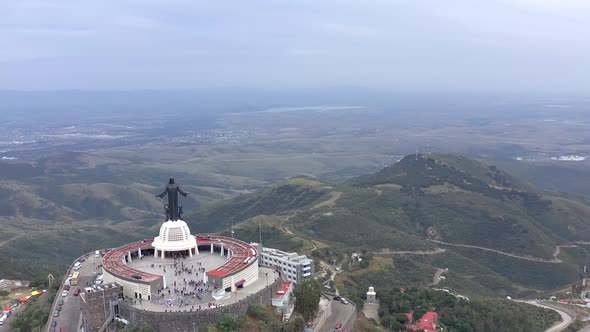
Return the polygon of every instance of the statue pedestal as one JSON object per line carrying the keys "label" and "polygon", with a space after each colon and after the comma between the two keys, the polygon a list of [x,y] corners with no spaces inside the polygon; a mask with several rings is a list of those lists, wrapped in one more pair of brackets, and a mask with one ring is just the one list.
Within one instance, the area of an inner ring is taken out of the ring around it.
{"label": "statue pedestal", "polygon": [[152,244],[155,250],[155,257],[161,256],[162,260],[165,256],[166,252],[180,252],[185,255],[191,256],[198,253],[196,238],[192,235],[188,226],[184,221],[180,220],[174,221],[168,220],[161,225],[159,235],[154,240]]}

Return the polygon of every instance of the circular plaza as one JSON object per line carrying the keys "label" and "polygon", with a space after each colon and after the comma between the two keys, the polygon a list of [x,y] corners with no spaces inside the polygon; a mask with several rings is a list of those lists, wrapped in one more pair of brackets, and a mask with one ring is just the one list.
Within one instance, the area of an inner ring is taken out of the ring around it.
{"label": "circular plaza", "polygon": [[258,292],[274,282],[279,277],[273,269],[258,267],[258,249],[245,242],[232,238],[217,236],[202,236],[189,234],[190,238],[176,233],[175,241],[187,243],[188,248],[167,246],[168,239],[163,226],[158,237],[128,244],[107,252],[102,259],[103,277],[105,283],[117,283],[123,287],[123,294],[135,307],[153,311],[202,310],[233,303]]}

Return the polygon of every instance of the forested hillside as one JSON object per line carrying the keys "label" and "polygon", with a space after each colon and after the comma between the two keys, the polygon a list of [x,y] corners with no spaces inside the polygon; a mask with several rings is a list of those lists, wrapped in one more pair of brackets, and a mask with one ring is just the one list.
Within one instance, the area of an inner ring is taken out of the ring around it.
{"label": "forested hillside", "polygon": [[[568,285],[581,277],[581,267],[587,260],[586,248],[576,243],[590,237],[590,207],[582,201],[545,193],[491,165],[463,157],[451,155],[428,154],[407,156],[400,161],[374,174],[351,179],[342,185],[328,184],[308,178],[291,179],[277,184],[266,190],[247,195],[206,208],[191,220],[196,227],[210,228],[235,226],[236,236],[258,242],[258,226],[263,225],[263,239],[289,250],[300,248],[305,250],[329,248],[342,253],[364,250],[380,259],[367,270],[361,269],[340,281],[351,285],[386,284],[403,286],[430,284],[437,268],[450,268],[448,281],[442,282],[471,293],[494,295],[510,294],[516,285],[529,293]],[[555,257],[557,246],[562,246],[559,255]]]}

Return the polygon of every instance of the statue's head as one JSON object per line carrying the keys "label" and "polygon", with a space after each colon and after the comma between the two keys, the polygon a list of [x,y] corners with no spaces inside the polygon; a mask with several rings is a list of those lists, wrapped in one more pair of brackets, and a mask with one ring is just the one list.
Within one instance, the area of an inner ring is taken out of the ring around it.
{"label": "statue's head", "polygon": [[174,178],[169,178],[169,183],[172,184],[174,183]]}

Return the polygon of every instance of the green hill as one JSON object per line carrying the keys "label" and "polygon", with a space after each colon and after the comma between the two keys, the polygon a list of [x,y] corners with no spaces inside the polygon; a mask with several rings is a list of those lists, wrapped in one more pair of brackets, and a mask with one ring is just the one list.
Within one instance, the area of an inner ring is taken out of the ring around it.
{"label": "green hill", "polygon": [[[298,177],[285,180],[253,193],[241,193],[210,186],[199,177],[182,186],[193,194],[183,202],[187,212],[185,218],[195,233],[220,232],[229,235],[232,226],[236,237],[248,241],[258,241],[262,234],[263,244],[288,250],[301,250],[326,259],[349,257],[351,252],[362,250],[368,254],[369,266],[348,265],[349,272],[340,275],[338,281],[344,291],[363,285],[425,286],[431,283],[436,269],[449,267],[448,278],[439,284],[469,293],[497,296],[509,294],[517,287],[527,294],[566,286],[580,279],[580,267],[586,264],[587,252],[583,246],[562,248],[558,257],[554,257],[557,246],[590,239],[590,206],[583,201],[545,193],[491,165],[456,155],[429,154],[408,156],[374,174],[353,178],[342,184],[330,184],[308,177]],[[155,234],[162,215],[162,201],[153,196],[159,189],[155,179],[167,179],[168,171],[162,166],[145,168],[145,173],[125,160],[110,161],[83,154],[65,154],[43,159],[18,179],[13,167],[0,168],[0,187],[5,193],[0,203],[0,255],[11,258],[0,270],[3,276],[26,278],[41,269],[59,268],[84,252],[100,247],[108,247]],[[222,197],[236,196],[220,202]]]}
{"label": "green hill", "polygon": [[[360,270],[345,277],[348,287],[357,284],[361,279],[376,285],[428,285],[432,280],[432,275],[437,268],[451,267],[449,280],[442,282],[468,292],[492,295],[510,294],[516,286],[531,291],[553,289],[574,282],[580,278],[579,270],[586,258],[585,248],[563,248],[559,257],[553,257],[556,246],[590,238],[590,207],[583,202],[564,197],[546,194],[494,167],[465,157],[451,155],[429,154],[408,156],[375,174],[354,178],[341,185],[328,184],[308,178],[293,178],[256,193],[245,195],[211,206],[193,217],[194,226],[209,230],[228,227],[235,223],[236,236],[258,242],[258,225],[263,220],[263,241],[287,249],[318,249],[317,242],[343,253],[362,250],[372,253],[391,252],[392,263],[378,265],[372,272]],[[411,255],[412,251],[431,251],[437,248],[444,249],[442,253],[427,255]],[[411,252],[402,259],[395,251]],[[568,255],[573,249],[584,251],[575,255]],[[410,279],[400,269],[414,274]]]}

